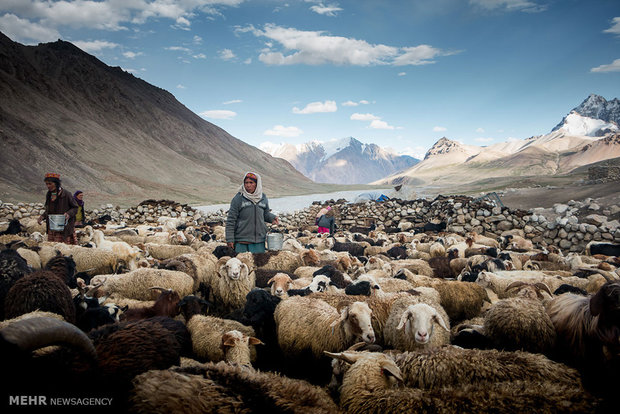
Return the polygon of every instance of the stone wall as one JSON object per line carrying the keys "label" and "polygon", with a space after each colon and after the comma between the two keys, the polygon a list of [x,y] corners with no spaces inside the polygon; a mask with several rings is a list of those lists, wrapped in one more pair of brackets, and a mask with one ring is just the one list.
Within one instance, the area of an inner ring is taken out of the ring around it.
{"label": "stone wall", "polygon": [[[447,222],[447,231],[463,235],[471,230],[495,238],[506,230],[521,229],[525,236],[541,246],[551,244],[558,246],[566,251],[583,251],[587,243],[593,240],[620,243],[620,229],[617,220],[609,221],[605,215],[591,214],[580,222],[576,212],[583,207],[583,202],[571,202],[567,205],[556,205],[555,211],[557,218],[548,220],[536,211],[512,210],[507,207],[500,207],[487,200],[475,201],[471,198],[463,196],[451,197],[440,196],[434,200],[421,199],[415,200],[392,200],[384,202],[369,201],[364,203],[348,204],[343,200],[331,201],[338,226],[345,229],[355,226],[367,226],[372,222],[378,227],[393,227],[408,228],[430,222]],[[222,210],[213,213],[205,214],[189,206],[166,200],[148,200],[135,207],[124,209],[109,204],[86,212],[89,220],[109,214],[113,223],[131,225],[149,223],[154,224],[162,216],[183,218],[188,225],[204,225],[223,224],[226,219],[226,211]],[[14,218],[25,220],[29,217],[37,218],[44,206],[39,203],[28,204],[24,203],[13,204],[0,202],[0,222],[7,222]],[[322,205],[315,203],[306,208],[293,213],[280,215],[281,224],[291,229],[313,226],[316,214]]]}

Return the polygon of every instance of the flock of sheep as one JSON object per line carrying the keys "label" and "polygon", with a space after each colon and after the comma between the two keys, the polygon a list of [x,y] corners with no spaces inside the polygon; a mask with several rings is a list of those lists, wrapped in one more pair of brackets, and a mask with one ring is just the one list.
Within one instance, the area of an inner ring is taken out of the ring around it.
{"label": "flock of sheep", "polygon": [[234,252],[226,246],[222,225],[195,227],[181,219],[162,217],[157,224],[133,227],[89,226],[79,232],[79,246],[46,242],[36,227],[26,226],[21,233],[0,235],[0,357],[9,381],[5,395],[94,396],[113,397],[115,408],[135,412],[332,412],[365,413],[410,412],[599,412],[615,410],[620,374],[620,261],[615,244],[591,244],[583,254],[564,254],[552,245],[538,250],[517,229],[500,235],[456,234],[416,227],[388,233],[380,229],[340,229],[334,237],[316,234],[316,226],[286,230],[282,250],[258,254]]}

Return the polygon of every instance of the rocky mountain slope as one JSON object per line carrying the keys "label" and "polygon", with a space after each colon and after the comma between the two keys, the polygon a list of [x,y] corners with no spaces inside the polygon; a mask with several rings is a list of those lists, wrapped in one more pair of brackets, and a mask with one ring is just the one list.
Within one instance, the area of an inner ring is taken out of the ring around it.
{"label": "rocky mountain slope", "polygon": [[294,169],[288,162],[271,156],[243,142],[193,113],[168,92],[152,85],[116,67],[110,67],[70,43],[62,41],[34,46],[23,46],[0,33],[0,137],[2,144],[0,155],[0,200],[40,201],[45,192],[43,177],[46,171],[60,172],[65,187],[71,190],[83,190],[89,203],[112,202],[119,204],[132,204],[143,200],[169,198],[186,203],[227,202],[241,184],[242,174],[250,169],[262,172],[265,191],[271,196],[315,192],[320,187]]}
{"label": "rocky mountain slope", "polygon": [[367,183],[406,169],[420,161],[408,155],[400,155],[382,148],[375,144],[365,144],[354,138],[350,137],[344,139],[323,143],[315,141],[298,145],[287,144],[283,143],[278,145],[266,144],[260,148],[275,157],[279,157],[287,160],[299,171],[316,182],[348,184],[358,184]]}
{"label": "rocky mountain slope", "polygon": [[568,173],[579,167],[605,160],[620,157],[620,136],[618,126],[620,115],[620,101],[616,99],[608,101],[597,95],[591,95],[574,109],[548,134],[515,141],[500,143],[486,147],[468,146],[444,137],[435,143],[431,149],[427,152],[423,161],[405,171],[375,182],[375,184],[396,184],[406,182],[422,185],[444,187],[448,185],[460,184],[500,177],[537,176],[559,175]]}

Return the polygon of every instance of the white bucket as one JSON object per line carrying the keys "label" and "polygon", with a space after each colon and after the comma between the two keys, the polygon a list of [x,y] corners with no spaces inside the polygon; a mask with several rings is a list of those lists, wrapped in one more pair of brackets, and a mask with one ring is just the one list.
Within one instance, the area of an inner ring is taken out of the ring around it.
{"label": "white bucket", "polygon": [[271,251],[277,251],[282,249],[283,243],[283,234],[281,233],[270,233],[268,234],[267,235],[267,249]]}
{"label": "white bucket", "polygon": [[52,231],[64,231],[64,228],[66,224],[66,219],[64,215],[65,214],[60,214],[56,215],[50,215],[48,216],[49,220],[49,229]]}

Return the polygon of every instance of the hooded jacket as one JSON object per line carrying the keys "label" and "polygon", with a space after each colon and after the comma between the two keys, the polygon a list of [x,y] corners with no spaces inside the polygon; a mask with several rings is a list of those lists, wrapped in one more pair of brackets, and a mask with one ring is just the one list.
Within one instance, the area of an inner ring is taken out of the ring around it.
{"label": "hooded jacket", "polygon": [[267,231],[265,222],[271,223],[275,219],[276,215],[270,212],[268,201],[267,197],[263,194],[261,200],[255,204],[246,198],[240,192],[235,195],[232,201],[229,209],[226,224],[226,242],[260,243],[265,241]]}

